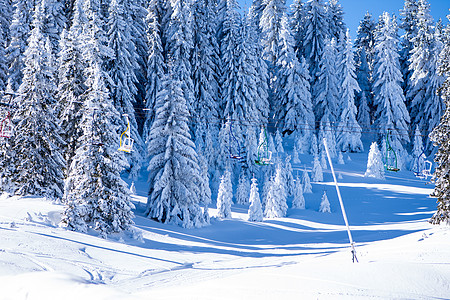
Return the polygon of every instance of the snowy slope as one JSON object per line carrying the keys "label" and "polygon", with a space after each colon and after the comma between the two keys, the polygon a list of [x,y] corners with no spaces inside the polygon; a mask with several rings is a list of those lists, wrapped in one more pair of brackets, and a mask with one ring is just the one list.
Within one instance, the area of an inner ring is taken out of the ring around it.
{"label": "snowy slope", "polygon": [[[189,230],[148,220],[143,215],[146,191],[145,176],[136,185],[139,194],[134,197],[136,208],[136,226],[142,230],[143,240],[137,241],[122,235],[100,239],[96,233],[84,234],[68,231],[57,226],[63,206],[38,198],[0,198],[0,299],[251,299],[446,299],[450,298],[450,228],[431,226],[428,221],[436,207],[435,200],[428,196],[433,187],[406,171],[387,174],[386,180],[363,178],[368,153],[351,154],[351,160],[344,165],[334,165],[337,172],[341,174],[340,187],[356,247],[359,263],[352,263],[346,231],[329,169],[324,171],[324,183],[313,183],[313,194],[305,194],[306,210],[289,209],[287,218],[266,219],[261,223],[247,222],[247,206],[233,206],[233,219],[223,220],[213,218],[209,227]],[[324,190],[331,204],[331,214],[317,212]],[[311,157],[301,156],[302,164],[292,166],[301,173],[305,165],[310,169]],[[213,216],[218,212],[211,208],[210,212]]]}

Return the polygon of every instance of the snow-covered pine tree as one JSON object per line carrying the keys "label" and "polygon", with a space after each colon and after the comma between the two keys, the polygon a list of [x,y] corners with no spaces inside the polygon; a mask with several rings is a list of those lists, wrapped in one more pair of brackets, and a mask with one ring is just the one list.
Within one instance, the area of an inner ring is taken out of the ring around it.
{"label": "snow-covered pine tree", "polygon": [[320,153],[320,164],[323,170],[327,170],[328,166],[326,154],[326,151],[323,149]]}
{"label": "snow-covered pine tree", "polygon": [[244,205],[248,204],[249,197],[250,187],[249,181],[245,172],[241,172],[239,176],[239,180],[238,185],[236,191],[236,204],[239,204]]}
{"label": "snow-covered pine tree", "polygon": [[290,7],[291,13],[291,18],[290,16],[292,33],[294,41],[294,51],[298,56],[299,61],[305,55],[304,53],[303,40],[304,42],[305,28],[306,23],[305,20],[306,14],[304,4],[301,0],[294,0]]}
{"label": "snow-covered pine tree", "polygon": [[279,153],[284,153],[283,140],[283,139],[279,130],[277,129],[275,136],[276,152]]}
{"label": "snow-covered pine tree", "polygon": [[233,195],[232,190],[231,173],[229,170],[225,170],[224,174],[222,175],[217,198],[217,211],[218,209],[217,217],[225,219],[232,217],[231,210],[232,201]]}
{"label": "snow-covered pine tree", "polygon": [[292,208],[303,209],[305,209],[305,200],[303,194],[303,186],[299,177],[297,176],[295,183],[294,191],[293,195]]}
{"label": "snow-covered pine tree", "polygon": [[[358,27],[357,34],[354,45],[356,51],[355,56],[355,61],[357,78],[361,91],[358,95],[356,103],[358,110],[358,121],[361,126],[367,126],[371,124],[371,117],[373,113],[372,93],[374,61],[375,55],[375,23],[372,18],[371,14],[367,12]],[[365,113],[367,110],[368,114]]]}
{"label": "snow-covered pine tree", "polygon": [[413,143],[413,148],[411,152],[412,159],[410,163],[409,170],[413,171],[414,172],[419,172],[418,164],[420,155],[422,155],[424,147],[423,146],[423,142],[422,138],[421,133],[418,126],[416,125]]}
{"label": "snow-covered pine tree", "polygon": [[328,115],[325,115],[320,123],[319,135],[320,147],[320,152],[325,154],[324,151],[325,151],[323,142],[322,142],[324,138],[326,138],[331,158],[335,158],[337,155],[337,151],[335,133],[331,126],[334,124],[330,122],[328,118]]}
{"label": "snow-covered pine tree", "polygon": [[89,67],[90,76],[86,82],[89,88],[86,92],[86,99],[81,109],[82,117],[79,125],[83,131],[80,141],[80,145],[76,151],[71,164],[65,184],[64,202],[66,207],[62,217],[62,225],[72,230],[84,232],[91,228],[99,232],[100,236],[105,238],[108,234],[126,231],[134,233],[133,224],[133,206],[130,196],[130,191],[125,182],[121,179],[120,174],[126,164],[123,154],[117,151],[115,143],[118,138],[116,127],[114,120],[118,120],[120,116],[114,106],[105,82],[108,76],[102,69],[99,60],[93,60]]}
{"label": "snow-covered pine tree", "polygon": [[276,169],[275,175],[272,179],[272,183],[269,190],[267,195],[266,204],[264,212],[264,216],[268,218],[276,218],[285,217],[287,212],[288,207],[286,202],[287,198],[286,185],[284,178],[282,168],[280,163]]}
{"label": "snow-covered pine tree", "polygon": [[319,212],[326,213],[331,213],[331,210],[330,203],[327,196],[326,192],[324,191],[321,201],[319,209]]}
{"label": "snow-covered pine tree", "polygon": [[316,134],[312,134],[312,139],[311,143],[310,154],[314,155],[312,156],[317,156],[319,153],[318,143]]}
{"label": "snow-covered pine tree", "polygon": [[347,30],[346,26],[344,22],[344,13],[342,7],[338,2],[338,0],[329,0],[326,6],[326,12],[328,20],[328,25],[329,27],[328,32],[328,36],[335,39],[338,45],[345,45],[345,35]]}
{"label": "snow-covered pine tree", "polygon": [[293,175],[293,171],[291,163],[291,156],[287,155],[285,160],[283,173],[284,179],[286,186],[287,195],[290,196],[294,196],[295,182]]}
{"label": "snow-covered pine tree", "polygon": [[[450,43],[446,43],[441,53],[439,61],[439,74],[443,75],[445,79],[440,91],[445,103],[446,107],[445,111],[437,127],[435,127],[429,138],[439,147],[434,159],[437,164],[432,181],[436,184],[431,196],[437,198],[437,210],[430,220],[430,223],[435,224],[445,223],[446,224],[450,224],[450,200],[448,196],[450,191],[449,179],[450,169],[450,140],[448,137],[450,133]],[[447,42],[450,37],[450,28],[448,25],[445,30],[445,38]],[[450,19],[450,15],[446,17]]]}
{"label": "snow-covered pine tree", "polygon": [[2,46],[6,47],[8,45],[9,37],[9,30],[11,23],[12,19],[11,17],[13,14],[14,8],[11,0],[1,0],[0,3],[0,24],[1,30],[0,30],[2,35],[1,39],[5,41],[4,45]]}
{"label": "snow-covered pine tree", "polygon": [[384,165],[381,152],[379,150],[377,142],[372,142],[369,152],[366,171],[364,175],[366,177],[372,177],[378,179],[384,179]]}
{"label": "snow-covered pine tree", "polygon": [[318,73],[316,73],[317,81],[313,81],[312,85],[312,89],[314,112],[316,124],[317,124],[323,120],[326,115],[328,121],[333,123],[337,121],[337,116],[339,108],[337,106],[340,100],[339,89],[340,84],[337,69],[337,65],[336,44],[334,39],[327,42],[320,61]]}
{"label": "snow-covered pine tree", "polygon": [[[319,182],[323,181],[323,172],[322,167],[319,160],[318,156],[315,156],[313,162],[312,175],[311,179],[315,182]],[[306,185],[305,186],[306,188]]]}
{"label": "snow-covered pine tree", "polygon": [[[274,68],[278,63],[280,56],[280,51],[282,29],[282,19],[285,14],[286,8],[286,4],[285,0],[264,0],[264,8],[262,12],[259,24],[262,32],[262,44],[264,48],[263,58],[269,63],[269,68]],[[272,75],[275,76],[276,72],[274,69]]]}
{"label": "snow-covered pine tree", "polygon": [[317,80],[318,73],[320,69],[319,65],[321,60],[328,36],[328,29],[329,29],[326,11],[325,10],[325,5],[322,0],[308,0],[304,5],[304,9],[306,14],[304,27],[305,29],[304,38],[303,42],[304,54],[307,64],[309,67],[309,73],[311,77],[310,82],[312,86]]}
{"label": "snow-covered pine tree", "polygon": [[302,179],[303,193],[312,193],[312,187],[309,174],[308,173],[306,169],[305,168],[302,175]]}
{"label": "snow-covered pine tree", "polygon": [[18,0],[13,3],[14,8],[14,12],[9,30],[10,43],[8,45],[6,51],[8,66],[8,85],[10,90],[14,92],[17,91],[22,81],[22,71],[24,68],[24,64],[23,59],[25,50],[27,46],[27,42],[31,31],[32,15],[34,8],[34,1],[22,0]]}
{"label": "snow-covered pine tree", "polygon": [[194,144],[191,140],[188,125],[189,113],[180,82],[171,76],[167,76],[163,81],[162,89],[158,94],[155,120],[150,131],[148,141],[148,153],[151,158],[148,168],[150,172],[149,179],[150,186],[146,212],[149,218],[155,219],[161,222],[175,224],[186,228],[202,226],[204,224],[203,213],[200,207],[201,185],[201,177]]}
{"label": "snow-covered pine tree", "polygon": [[[204,130],[198,132],[201,136],[195,136],[195,140],[200,139],[205,146],[206,131],[212,131],[212,137],[217,137],[219,127],[212,124],[211,120],[219,118],[219,85],[217,81],[219,77],[219,51],[216,37],[217,19],[215,6],[213,1],[209,0],[202,0],[193,2],[193,34],[194,41],[191,61],[193,74],[194,96],[195,99],[192,113],[192,117],[200,123],[204,123],[208,126],[200,125]],[[204,152],[209,153],[214,150],[211,147]]]}
{"label": "snow-covered pine tree", "polygon": [[[444,110],[443,103],[438,90],[444,79],[437,74],[436,62],[442,47],[439,37],[435,37],[432,18],[430,14],[430,8],[428,3],[424,0],[420,0],[418,4],[417,16],[418,22],[416,25],[417,33],[413,39],[413,47],[410,51],[410,55],[409,66],[411,70],[409,74],[411,82],[410,82],[407,96],[410,105],[411,127],[418,125],[420,130],[429,134],[439,122]],[[431,142],[426,137],[427,152],[431,153],[433,146]]]}
{"label": "snow-covered pine tree", "polygon": [[367,97],[365,92],[361,92],[361,97],[359,100],[359,105],[357,109],[357,120],[362,130],[363,128],[367,129],[370,127],[371,123],[371,118],[370,114],[371,112],[368,103],[368,97]]}
{"label": "snow-covered pine tree", "polygon": [[134,107],[138,90],[136,85],[138,81],[135,72],[139,67],[138,60],[138,56],[131,32],[132,26],[128,23],[131,19],[129,7],[124,0],[112,0],[109,6],[108,16],[108,47],[113,50],[114,55],[106,62],[109,74],[112,80],[111,95],[114,105],[120,114],[128,117],[119,119],[121,120],[119,129],[121,134],[128,127],[127,119],[129,122],[130,137],[134,140],[133,149],[126,157],[130,165],[129,174],[130,178],[136,179],[142,164],[144,153],[144,144],[139,134]]}
{"label": "snow-covered pine tree", "polygon": [[5,46],[7,45],[7,40],[6,42],[7,37],[3,34],[3,27],[1,27],[1,22],[0,25],[0,90],[5,91],[7,85],[8,71],[8,66],[6,58],[6,50]]}
{"label": "snow-covered pine tree", "polygon": [[363,146],[361,140],[361,128],[357,122],[356,118],[357,116],[357,109],[354,103],[356,93],[360,91],[360,89],[356,80],[354,60],[354,56],[352,48],[352,44],[349,33],[349,30],[347,30],[345,50],[343,54],[342,69],[343,82],[341,84],[341,101],[343,108],[337,130],[336,135],[336,140],[337,147],[340,151],[359,152],[363,151]]}
{"label": "snow-covered pine tree", "polygon": [[283,126],[282,130],[283,134],[295,132],[302,135],[302,138],[306,144],[310,144],[311,132],[307,127],[314,123],[314,116],[312,110],[312,106],[309,81],[310,77],[308,71],[304,58],[299,62],[293,50],[293,41],[288,24],[288,19],[284,15],[281,21],[280,46],[279,59],[277,63],[278,69],[277,79],[275,91],[276,103],[276,118]]}
{"label": "snow-covered pine tree", "polygon": [[40,3],[44,15],[43,26],[43,36],[49,38],[51,42],[52,47],[51,48],[52,54],[55,55],[59,52],[59,42],[61,34],[64,28],[66,28],[67,21],[66,16],[64,10],[64,0],[42,0]]}
{"label": "snow-covered pine tree", "polygon": [[156,98],[162,84],[162,79],[165,73],[164,52],[162,41],[162,26],[163,8],[160,0],[150,0],[148,4],[148,13],[145,20],[147,28],[147,41],[149,50],[147,60],[147,68],[146,97],[145,99],[147,112],[143,132],[143,140],[147,142],[149,131],[153,123],[156,111]]}
{"label": "snow-covered pine tree", "polygon": [[342,152],[343,151],[339,151],[338,156],[338,164],[342,165],[345,164]]}
{"label": "snow-covered pine tree", "polygon": [[84,132],[79,125],[82,117],[81,109],[84,99],[83,95],[87,89],[83,72],[85,67],[85,62],[82,57],[81,47],[77,30],[73,28],[68,31],[63,31],[60,41],[58,60],[58,83],[57,96],[58,102],[56,108],[56,112],[60,120],[63,133],[63,137],[66,143],[63,149],[63,155],[69,167],[76,150],[79,146],[79,141]]}
{"label": "snow-covered pine tree", "polygon": [[165,41],[165,47],[164,52],[167,64],[171,65],[172,70],[177,70],[171,76],[182,84],[182,88],[188,111],[192,115],[195,100],[194,95],[194,87],[192,79],[192,72],[191,55],[193,47],[193,21],[192,0],[174,0],[166,2],[170,9],[167,9],[166,14],[163,18],[167,19],[167,24],[162,33]]}
{"label": "snow-covered pine tree", "polygon": [[298,143],[294,143],[292,158],[293,156],[293,162],[294,164],[298,164],[301,163],[301,162],[299,158],[299,154],[297,149],[297,145],[296,144]]}
{"label": "snow-covered pine tree", "polygon": [[42,196],[54,199],[61,199],[63,192],[63,186],[65,162],[60,150],[64,142],[61,136],[62,132],[53,109],[56,101],[54,96],[56,87],[53,67],[50,63],[53,55],[47,51],[44,38],[42,34],[43,23],[43,13],[38,5],[34,13],[31,35],[28,39],[28,46],[23,58],[24,67],[23,71],[23,79],[18,91],[20,95],[13,99],[12,104],[16,108],[13,113],[14,135],[9,141],[2,162],[2,171],[0,175],[4,191],[19,195],[31,195]]}
{"label": "snow-covered pine tree", "polygon": [[388,132],[391,132],[391,146],[396,151],[397,155],[401,155],[404,151],[403,145],[409,142],[408,129],[410,118],[405,105],[405,98],[401,86],[402,79],[399,62],[399,56],[397,50],[398,44],[396,20],[389,15],[386,11],[380,18],[380,23],[376,38],[376,61],[374,77],[374,103],[377,107],[374,125],[377,129],[380,143],[381,143]]}
{"label": "snow-covered pine tree", "polygon": [[202,154],[198,154],[198,159],[200,170],[200,180],[201,178],[200,187],[200,192],[201,192],[199,204],[203,206],[203,217],[205,224],[209,224],[210,220],[209,211],[209,206],[212,201],[212,193],[209,184],[209,175],[208,162],[206,157]]}
{"label": "snow-covered pine tree", "polygon": [[252,177],[251,181],[252,181],[250,189],[250,196],[249,200],[250,206],[249,205],[248,216],[249,214],[248,220],[254,222],[259,222],[263,221],[263,214],[262,207],[258,190],[257,179]]}
{"label": "snow-covered pine tree", "polygon": [[403,9],[400,10],[400,21],[399,28],[403,30],[404,34],[401,38],[400,50],[399,54],[400,68],[403,76],[402,87],[406,96],[406,104],[409,109],[410,103],[410,98],[408,94],[412,87],[410,78],[413,70],[409,67],[411,58],[412,52],[411,52],[414,46],[414,40],[417,35],[418,31],[417,25],[418,23],[418,11],[419,5],[418,0],[405,0]]}

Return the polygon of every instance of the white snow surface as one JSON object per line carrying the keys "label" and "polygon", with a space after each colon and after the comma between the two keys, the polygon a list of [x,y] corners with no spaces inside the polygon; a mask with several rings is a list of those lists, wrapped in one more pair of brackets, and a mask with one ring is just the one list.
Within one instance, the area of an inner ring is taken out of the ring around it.
{"label": "white snow surface", "polygon": [[[346,230],[330,171],[324,170],[324,182],[312,183],[314,193],[305,195],[306,209],[288,209],[287,217],[254,222],[247,221],[248,205],[232,205],[232,219],[216,219],[215,203],[211,204],[211,225],[202,228],[188,229],[159,223],[145,218],[146,175],[135,184],[137,192],[133,197],[136,227],[142,231],[142,242],[123,234],[102,239],[94,231],[87,234],[72,232],[57,226],[63,206],[41,198],[0,196],[0,300],[103,299],[450,299],[450,228],[446,226],[433,226],[427,222],[436,208],[436,201],[428,196],[434,187],[405,170],[386,174],[385,180],[364,177],[368,153],[350,154],[352,160],[344,165],[336,165],[336,171],[343,174],[340,187],[357,253],[358,263],[353,263]],[[324,190],[333,208],[331,214],[321,214],[318,210]],[[301,155],[302,166],[293,164],[294,172],[303,170],[305,165],[310,172],[312,156]]]}

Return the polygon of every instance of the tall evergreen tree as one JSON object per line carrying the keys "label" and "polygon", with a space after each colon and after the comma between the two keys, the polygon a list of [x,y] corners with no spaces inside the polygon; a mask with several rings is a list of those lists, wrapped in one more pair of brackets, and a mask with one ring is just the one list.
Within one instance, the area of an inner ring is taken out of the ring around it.
{"label": "tall evergreen tree", "polygon": [[220,182],[217,200],[217,204],[218,216],[220,218],[231,218],[231,209],[233,194],[232,192],[231,173],[229,170],[225,170]]}
{"label": "tall evergreen tree", "polygon": [[164,52],[164,47],[162,41],[162,28],[163,8],[160,0],[151,0],[148,4],[148,13],[146,17],[147,35],[147,40],[149,52],[148,51],[147,66],[146,96],[145,99],[147,112],[143,131],[143,138],[146,143],[147,141],[148,134],[154,120],[156,111],[155,107],[157,94],[161,87],[163,77],[165,73]]}
{"label": "tall evergreen tree", "polygon": [[299,62],[293,51],[293,42],[288,25],[286,15],[282,20],[281,45],[280,58],[278,62],[278,69],[276,94],[277,100],[277,119],[284,124],[282,128],[283,133],[289,133],[296,132],[302,135],[307,144],[311,137],[311,131],[305,127],[314,125],[314,116],[312,110],[312,104],[311,99],[308,70],[304,58]]}
{"label": "tall evergreen tree", "polygon": [[310,83],[313,84],[317,79],[320,68],[320,62],[322,58],[323,52],[326,45],[326,41],[329,37],[328,28],[328,22],[324,4],[323,4],[322,0],[309,0],[304,5],[306,13],[305,22],[305,31],[303,45],[305,58],[309,67],[309,73],[311,77]]}
{"label": "tall evergreen tree", "polygon": [[341,96],[342,94],[341,102],[343,106],[343,110],[341,114],[340,121],[336,130],[337,148],[341,151],[359,152],[363,150],[363,146],[361,140],[361,128],[357,122],[356,118],[357,116],[357,109],[354,103],[356,93],[360,91],[356,78],[353,52],[352,45],[349,34],[349,31],[347,31],[345,52],[343,53],[342,70],[343,80],[341,84]]}
{"label": "tall evergreen tree", "polygon": [[148,142],[148,153],[151,158],[148,168],[150,172],[149,179],[150,186],[147,204],[147,217],[166,223],[176,224],[186,228],[202,226],[205,222],[204,216],[200,206],[201,182],[200,173],[195,146],[191,139],[188,126],[188,120],[189,114],[186,101],[182,89],[182,83],[169,75],[163,81],[163,85],[157,99],[157,111],[154,122],[150,131]]}
{"label": "tall evergreen tree", "polygon": [[[418,11],[419,5],[418,0],[405,0],[403,9],[400,10],[401,21],[399,27],[401,29],[404,31],[401,41],[400,57],[399,58],[401,71],[403,75],[402,87],[406,96],[411,88],[412,88],[410,78],[412,74],[412,69],[409,68],[412,52],[411,52],[414,46],[414,40],[417,36],[418,30],[417,23],[418,25]],[[408,95],[406,98],[407,103],[405,104],[409,107],[411,99]]]}
{"label": "tall evergreen tree", "polygon": [[31,30],[32,14],[34,7],[34,1],[18,0],[14,4],[14,12],[9,30],[10,42],[7,48],[6,53],[8,65],[8,86],[11,91],[17,91],[22,81],[22,71],[24,67],[23,59],[25,50],[27,46],[27,41]]}
{"label": "tall evergreen tree", "polygon": [[[433,24],[429,4],[424,0],[420,0],[418,4],[417,17],[418,21],[417,26],[417,35],[413,39],[414,45],[410,52],[411,54],[409,64],[411,73],[410,78],[411,82],[407,97],[411,98],[410,106],[411,126],[418,125],[420,130],[426,134],[430,133],[439,122],[444,110],[442,100],[437,90],[443,82],[443,78],[437,74],[437,57],[442,49],[442,45],[438,37],[433,32]],[[427,152],[430,153],[433,147],[430,141],[426,138]]]}
{"label": "tall evergreen tree", "polygon": [[87,89],[85,82],[84,72],[85,63],[82,56],[80,42],[75,30],[63,31],[59,48],[60,52],[58,58],[58,83],[57,96],[58,102],[56,106],[56,111],[60,120],[64,139],[66,143],[63,151],[67,166],[70,166],[71,162],[76,150],[79,146],[79,141],[83,133],[83,129],[79,126],[82,115],[81,108],[84,101],[84,94]]}
{"label": "tall evergreen tree", "polygon": [[252,178],[252,182],[250,190],[250,196],[249,200],[250,204],[248,212],[249,217],[248,220],[251,221],[255,222],[259,222],[263,221],[263,215],[261,203],[257,185],[257,180],[256,178]]}
{"label": "tall evergreen tree", "polygon": [[112,80],[111,95],[114,105],[120,114],[127,117],[122,119],[120,131],[124,131],[128,125],[126,119],[129,123],[130,136],[134,141],[133,150],[127,157],[130,167],[129,174],[131,178],[137,178],[140,169],[144,151],[144,145],[139,133],[134,106],[136,102],[137,89],[136,85],[138,81],[135,72],[139,67],[138,60],[138,56],[132,36],[131,29],[129,22],[131,20],[129,8],[123,0],[112,0],[109,7],[108,32],[108,47],[112,50],[114,54],[107,63],[107,69]]}
{"label": "tall evergreen tree", "polygon": [[286,182],[285,184],[282,168],[280,163],[276,169],[276,175],[272,178],[272,182],[270,188],[266,197],[266,203],[264,212],[264,216],[268,218],[276,218],[285,217],[287,212],[288,207],[286,200],[287,195],[286,186]]}
{"label": "tall evergreen tree", "polygon": [[52,48],[52,52],[55,56],[59,51],[59,42],[62,31],[67,27],[67,21],[64,9],[64,5],[63,0],[42,0],[41,4],[44,16],[43,25],[43,35],[49,38],[51,42]]}
{"label": "tall evergreen tree", "polygon": [[376,41],[376,60],[374,80],[374,93],[375,95],[374,102],[377,107],[374,124],[378,133],[380,142],[383,140],[388,131],[391,132],[392,146],[399,156],[404,149],[403,146],[409,142],[408,129],[408,125],[411,121],[405,105],[405,98],[401,88],[402,79],[399,62],[397,30],[396,20],[387,13],[383,13],[380,19],[380,26],[378,30]]}
{"label": "tall evergreen tree", "polygon": [[62,132],[53,109],[56,101],[54,97],[55,85],[54,70],[50,63],[52,60],[51,53],[47,51],[44,38],[42,34],[43,24],[43,13],[39,6],[35,9],[31,32],[28,42],[28,47],[24,54],[23,80],[18,90],[19,95],[14,99],[12,104],[16,107],[12,118],[15,124],[14,136],[9,140],[2,162],[2,189],[18,195],[31,195],[44,196],[54,199],[61,199],[63,192],[63,171],[65,164],[60,149],[64,142],[61,136]]}
{"label": "tall evergreen tree", "polygon": [[[438,66],[439,74],[443,75],[445,79],[440,91],[445,103],[446,108],[440,122],[430,135],[430,139],[439,147],[434,159],[437,165],[432,180],[435,184],[435,187],[432,196],[437,198],[437,211],[429,221],[433,224],[438,224],[443,223],[450,224],[450,200],[448,196],[450,185],[450,158],[449,154],[450,144],[450,139],[448,139],[450,132],[450,58],[450,43],[446,43],[441,53]],[[445,28],[445,40],[448,41],[450,37],[450,27]],[[450,15],[446,17],[450,19]]]}
{"label": "tall evergreen tree", "polygon": [[334,123],[337,119],[338,105],[340,100],[339,91],[339,86],[337,70],[336,51],[335,42],[334,39],[328,42],[320,61],[320,70],[317,74],[317,81],[313,84],[312,88],[314,111],[316,125],[322,121],[325,116],[328,120],[328,122]]}
{"label": "tall evergreen tree", "polygon": [[329,25],[328,34],[329,38],[335,38],[337,45],[345,45],[345,40],[342,39],[346,37],[346,33],[347,29],[344,20],[344,13],[342,7],[337,0],[331,0],[327,2],[326,10],[328,21],[328,27]]}
{"label": "tall evergreen tree", "polygon": [[291,28],[294,41],[294,51],[298,56],[299,61],[305,55],[303,43],[304,39],[305,31],[305,27],[306,21],[305,23],[306,13],[304,3],[300,0],[294,0],[291,6],[291,14],[290,18],[291,22]]}
{"label": "tall evergreen tree", "polygon": [[92,61],[90,76],[87,81],[89,88],[86,92],[86,99],[81,108],[82,118],[79,126],[84,130],[80,140],[80,144],[76,151],[71,163],[65,185],[64,202],[66,206],[62,219],[62,225],[72,230],[84,232],[91,228],[99,232],[100,236],[105,237],[109,234],[125,231],[133,232],[132,228],[134,215],[132,211],[134,207],[131,202],[130,193],[126,183],[121,179],[120,174],[126,163],[123,154],[116,149],[115,142],[118,137],[116,126],[111,120],[117,120],[120,116],[114,106],[105,82],[107,78],[106,73],[102,70],[99,61]]}

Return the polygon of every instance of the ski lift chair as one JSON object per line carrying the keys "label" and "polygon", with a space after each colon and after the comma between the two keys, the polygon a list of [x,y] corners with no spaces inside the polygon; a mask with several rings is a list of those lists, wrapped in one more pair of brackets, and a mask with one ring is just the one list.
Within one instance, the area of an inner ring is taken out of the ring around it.
{"label": "ski lift chair", "polygon": [[120,138],[118,151],[121,151],[129,153],[132,151],[133,147],[134,141],[130,136],[130,125],[128,117],[128,115],[125,115],[127,122],[127,127],[125,131],[121,134]]}

